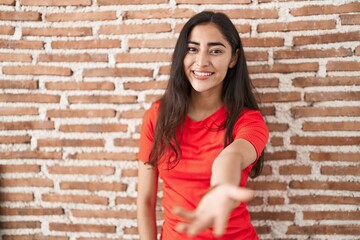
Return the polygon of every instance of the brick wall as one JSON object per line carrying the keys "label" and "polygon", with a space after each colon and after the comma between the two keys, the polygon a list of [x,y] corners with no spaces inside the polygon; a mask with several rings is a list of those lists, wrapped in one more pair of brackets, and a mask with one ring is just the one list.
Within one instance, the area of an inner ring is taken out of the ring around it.
{"label": "brick wall", "polygon": [[[141,120],[144,110],[163,93],[169,71],[169,61],[178,34],[186,19],[204,9],[221,10],[232,18],[243,40],[253,82],[257,89],[271,133],[266,156],[266,163],[262,176],[250,182],[249,187],[257,190],[256,197],[250,204],[251,215],[261,239],[359,239],[360,231],[360,176],[360,87],[360,3],[356,0],[288,1],[280,0],[22,0],[0,0],[0,172],[1,176],[0,235],[3,240],[43,239],[72,240],[138,239],[136,225],[136,156]],[[159,221],[162,215],[159,209]]]}

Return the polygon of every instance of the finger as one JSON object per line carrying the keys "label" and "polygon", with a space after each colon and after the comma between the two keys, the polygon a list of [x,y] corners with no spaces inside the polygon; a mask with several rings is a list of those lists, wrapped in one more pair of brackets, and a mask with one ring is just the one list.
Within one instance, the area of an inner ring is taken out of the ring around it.
{"label": "finger", "polygon": [[197,235],[199,233],[212,226],[213,221],[212,218],[208,217],[208,218],[199,219],[199,218],[194,221],[188,225],[187,229],[187,233],[189,237],[193,237]]}
{"label": "finger", "polygon": [[194,211],[190,211],[178,206],[177,206],[173,208],[172,212],[173,214],[184,218],[188,220],[193,220],[195,217],[195,213]]}
{"label": "finger", "polygon": [[227,224],[228,218],[228,214],[224,213],[225,214],[221,214],[215,218],[213,226],[213,233],[215,237],[220,237],[224,234]]}
{"label": "finger", "polygon": [[182,233],[186,232],[188,227],[188,224],[184,223],[178,223],[177,225],[176,223],[175,229],[177,232]]}
{"label": "finger", "polygon": [[254,191],[244,188],[234,187],[236,186],[231,186],[231,188],[229,192],[229,197],[237,201],[238,201],[242,202],[251,200],[254,196]]}

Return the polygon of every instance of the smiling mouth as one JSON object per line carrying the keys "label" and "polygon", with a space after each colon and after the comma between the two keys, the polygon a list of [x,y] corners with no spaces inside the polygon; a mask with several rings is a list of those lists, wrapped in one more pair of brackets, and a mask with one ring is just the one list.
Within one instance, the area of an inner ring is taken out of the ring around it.
{"label": "smiling mouth", "polygon": [[195,76],[204,77],[208,77],[214,74],[213,72],[204,72],[196,71],[192,71],[192,72]]}

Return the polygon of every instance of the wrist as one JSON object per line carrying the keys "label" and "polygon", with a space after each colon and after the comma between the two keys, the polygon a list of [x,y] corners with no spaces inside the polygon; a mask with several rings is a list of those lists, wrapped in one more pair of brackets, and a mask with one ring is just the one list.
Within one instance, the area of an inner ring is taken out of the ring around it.
{"label": "wrist", "polygon": [[239,186],[234,183],[230,182],[218,182],[216,183],[211,183],[209,188],[215,188],[219,186],[224,186],[222,185],[227,186],[233,186],[237,187]]}
{"label": "wrist", "polygon": [[235,185],[230,183],[224,182],[220,183],[218,183],[211,185],[210,186],[206,193],[207,193],[214,190],[215,189],[221,186],[237,186]]}
{"label": "wrist", "polygon": [[209,188],[204,195],[205,196],[212,192],[220,187],[219,191],[223,193],[220,195],[226,196],[231,202],[233,206],[234,209],[240,202],[233,198],[230,193],[231,192],[233,188],[238,188],[240,187],[236,185],[231,183],[225,182],[221,182],[223,183],[218,183],[210,186]]}

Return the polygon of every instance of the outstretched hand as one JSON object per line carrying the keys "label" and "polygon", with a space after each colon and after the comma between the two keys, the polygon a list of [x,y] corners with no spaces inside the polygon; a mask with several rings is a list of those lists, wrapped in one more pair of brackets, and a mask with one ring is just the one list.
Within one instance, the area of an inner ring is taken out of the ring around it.
{"label": "outstretched hand", "polygon": [[248,201],[253,198],[253,191],[245,188],[240,188],[233,185],[224,183],[215,187],[205,194],[199,203],[196,209],[190,211],[179,207],[173,208],[173,213],[188,220],[188,223],[181,223],[177,224],[176,229],[179,232],[186,232],[188,236],[193,237],[208,228],[213,228],[213,233],[217,238],[224,234],[227,224],[229,216],[233,210],[237,207],[240,202]]}

